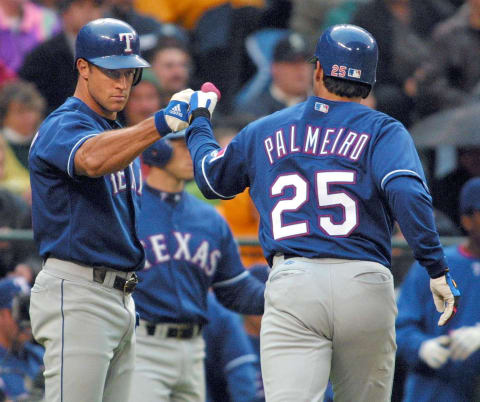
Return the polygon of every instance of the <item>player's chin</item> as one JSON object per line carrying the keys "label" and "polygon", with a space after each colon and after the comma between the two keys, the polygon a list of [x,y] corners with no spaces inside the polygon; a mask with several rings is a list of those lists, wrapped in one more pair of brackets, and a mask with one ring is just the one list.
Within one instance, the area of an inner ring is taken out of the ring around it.
{"label": "player's chin", "polygon": [[114,97],[109,100],[109,110],[113,112],[118,112],[122,111],[125,107],[128,101],[128,97]]}

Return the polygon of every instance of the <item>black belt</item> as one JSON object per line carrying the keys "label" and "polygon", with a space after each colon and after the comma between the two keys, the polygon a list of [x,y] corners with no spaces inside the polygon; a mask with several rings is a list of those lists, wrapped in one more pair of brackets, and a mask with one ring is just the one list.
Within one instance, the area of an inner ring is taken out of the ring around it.
{"label": "black belt", "polygon": [[[125,294],[129,294],[133,292],[136,287],[138,283],[138,279],[136,274],[132,273],[131,277],[128,279],[123,278],[119,276],[115,276],[114,282],[112,286],[113,288],[121,291]],[[93,268],[93,281],[100,283],[104,283],[106,276],[107,270],[98,268]]]}
{"label": "black belt", "polygon": [[295,258],[302,257],[302,256],[294,254],[285,253],[284,255],[283,253],[284,260],[291,259],[291,258]]}
{"label": "black belt", "polygon": [[167,338],[190,339],[200,334],[203,325],[199,324],[184,323],[178,324],[168,324],[164,323],[160,324],[148,323],[145,325],[148,335],[154,336],[157,331],[158,326],[163,325],[167,326],[166,331],[163,335]]}

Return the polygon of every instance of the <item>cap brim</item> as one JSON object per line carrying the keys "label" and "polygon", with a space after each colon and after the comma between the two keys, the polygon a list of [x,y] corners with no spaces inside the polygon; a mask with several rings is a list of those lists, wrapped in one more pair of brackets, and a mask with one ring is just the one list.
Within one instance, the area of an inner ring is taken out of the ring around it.
{"label": "cap brim", "polygon": [[136,68],[146,68],[150,67],[150,64],[140,56],[135,54],[122,56],[116,55],[100,57],[88,59],[89,62],[97,66],[108,69]]}

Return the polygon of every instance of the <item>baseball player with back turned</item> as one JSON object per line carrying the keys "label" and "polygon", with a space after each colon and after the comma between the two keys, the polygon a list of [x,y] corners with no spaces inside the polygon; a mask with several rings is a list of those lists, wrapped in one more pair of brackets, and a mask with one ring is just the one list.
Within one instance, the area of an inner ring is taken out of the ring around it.
{"label": "baseball player with back turned", "polygon": [[[79,77],[74,95],[46,118],[33,142],[29,157],[33,204],[32,208],[34,236],[45,263],[32,290],[30,310],[33,334],[36,340],[45,346],[45,366],[46,400],[76,402],[124,401],[128,399],[135,354],[135,309],[131,294],[137,282],[134,272],[144,266],[145,254],[136,232],[139,201],[142,185],[138,155],[166,133],[186,127],[188,103],[192,90],[186,90],[174,95],[165,109],[132,127],[122,129],[116,119],[117,115],[125,106],[132,86],[139,82],[142,70],[150,65],[139,56],[139,37],[131,26],[116,19],[99,19],[84,25],[76,38],[75,59]],[[174,108],[181,109],[176,113],[171,113]]]}
{"label": "baseball player with back turned", "polygon": [[185,131],[170,135],[154,144],[143,153],[143,160],[150,168],[143,190],[141,213],[139,219],[139,236],[146,251],[146,267],[138,273],[140,281],[134,296],[137,309],[140,315],[140,324],[137,330],[137,347],[134,376],[129,402],[180,401],[205,401],[205,375],[204,368],[205,344],[202,334],[202,328],[208,321],[207,300],[208,288],[212,287],[219,301],[228,308],[242,313],[263,314],[265,285],[247,272],[242,265],[237,247],[227,223],[211,206],[184,191],[185,181],[193,179],[193,164],[184,139]]}
{"label": "baseball player with back turned", "polygon": [[320,38],[315,51],[314,94],[304,102],[255,121],[244,128],[225,149],[220,149],[213,136],[206,104],[217,96],[212,93],[194,92],[190,102],[190,126],[187,132],[187,143],[194,162],[195,178],[205,196],[212,198],[229,198],[249,187],[251,196],[261,216],[259,238],[265,255],[272,267],[265,293],[265,310],[261,327],[261,365],[267,401],[321,401],[330,376],[336,401],[390,401],[395,355],[395,318],[397,313],[391,271],[391,237],[394,220],[398,222],[417,259],[427,270],[435,304],[441,314],[438,325],[444,325],[455,313],[459,292],[449,274],[434,222],[430,197],[421,164],[409,133],[401,123],[360,103],[369,93],[375,81],[378,51],[375,39],[362,28],[351,25],[336,25],[326,30]]}

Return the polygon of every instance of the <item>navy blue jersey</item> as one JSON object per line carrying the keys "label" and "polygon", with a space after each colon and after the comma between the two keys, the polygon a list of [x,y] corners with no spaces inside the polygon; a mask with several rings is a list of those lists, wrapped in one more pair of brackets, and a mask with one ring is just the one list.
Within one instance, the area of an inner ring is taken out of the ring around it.
{"label": "navy blue jersey", "polygon": [[480,260],[467,253],[463,246],[453,246],[445,249],[445,253],[451,273],[460,289],[462,289],[461,306],[456,315],[444,326],[439,327],[437,323],[438,317],[435,306],[431,301],[431,293],[429,289],[429,278],[417,262],[411,267],[400,289],[400,294],[398,302],[398,315],[396,323],[396,331],[398,348],[397,353],[407,365],[408,369],[405,385],[403,401],[408,402],[422,402],[430,401],[441,402],[478,400],[478,375],[480,371],[480,351],[476,351],[464,361],[454,361],[450,359],[441,368],[434,370],[427,366],[418,355],[421,344],[425,341],[443,335],[447,335],[453,331],[464,326],[477,326],[480,322],[480,304],[478,303],[480,291]]}
{"label": "navy blue jersey", "polygon": [[42,124],[32,144],[29,159],[32,193],[32,215],[34,236],[39,248],[40,255],[45,258],[50,256],[91,266],[104,266],[126,271],[140,269],[144,262],[144,251],[136,234],[136,230],[142,183],[139,158],[123,170],[96,179],[75,174],[74,161],[76,152],[86,140],[103,132],[121,127],[118,123],[104,118],[97,114],[79,99],[71,97],[60,107],[50,114]]}
{"label": "navy blue jersey", "polygon": [[209,323],[205,327],[203,333],[206,344],[206,356],[205,361],[207,392],[207,402],[256,402],[256,371],[255,364],[259,364],[257,357],[252,349],[242,323],[242,319],[237,315],[222,307],[210,292],[208,298],[208,311]]}
{"label": "navy blue jersey", "polygon": [[[422,167],[410,135],[401,123],[384,114],[354,102],[338,102],[311,96],[307,101],[283,110],[249,124],[232,141],[226,148],[220,149],[213,137],[209,122],[204,118],[197,118],[187,131],[187,142],[194,161],[195,178],[204,195],[211,198],[231,198],[250,186],[250,194],[260,215],[259,241],[269,262],[275,253],[293,254],[311,258],[322,257],[376,261],[389,268],[391,261],[391,236],[394,223],[393,203],[387,200],[386,187],[398,177],[407,177],[419,186],[416,190],[429,206],[428,226],[432,224],[431,203]],[[434,226],[418,254],[432,254],[428,264],[436,264],[438,270],[444,269],[443,255]],[[401,221],[403,213],[399,207],[394,217]],[[405,236],[409,239],[411,225],[407,224]],[[412,214],[403,221],[418,219]]]}
{"label": "navy blue jersey", "polygon": [[263,297],[264,285],[245,270],[240,260],[238,249],[227,223],[212,207],[184,191],[176,194],[161,192],[145,184],[139,226],[139,236],[145,248],[147,257],[145,267],[139,274],[139,283],[133,295],[140,317],[152,323],[169,322],[207,323],[207,292],[211,285],[222,304],[237,311],[250,314],[263,314]]}

